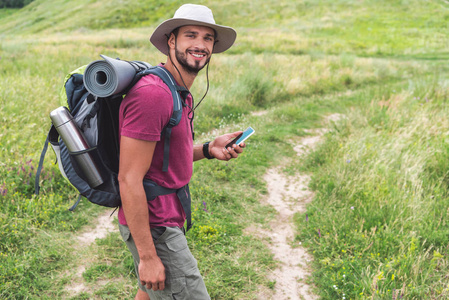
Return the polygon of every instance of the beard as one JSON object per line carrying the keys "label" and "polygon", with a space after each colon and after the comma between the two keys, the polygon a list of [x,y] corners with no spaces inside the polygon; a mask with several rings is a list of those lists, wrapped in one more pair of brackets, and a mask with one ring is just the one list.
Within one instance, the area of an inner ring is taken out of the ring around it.
{"label": "beard", "polygon": [[[209,62],[211,57],[209,56],[204,64],[205,65],[200,65],[201,61],[195,61],[194,60],[193,65],[188,63],[187,58],[187,49],[185,53],[180,51],[179,51],[177,47],[175,47],[175,55],[176,59],[183,69],[190,74],[195,75],[197,75],[199,71],[203,69]],[[196,53],[208,55],[208,53],[204,51],[195,51]]]}

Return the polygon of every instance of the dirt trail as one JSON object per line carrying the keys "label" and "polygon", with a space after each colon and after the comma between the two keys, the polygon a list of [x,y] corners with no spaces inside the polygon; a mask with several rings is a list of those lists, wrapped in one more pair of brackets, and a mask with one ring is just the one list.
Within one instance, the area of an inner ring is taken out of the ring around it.
{"label": "dirt trail", "polygon": [[[253,228],[248,228],[246,231],[261,238],[269,238],[270,242],[268,246],[274,255],[275,260],[277,260],[280,266],[269,275],[269,279],[275,282],[274,290],[271,291],[266,288],[261,288],[257,297],[258,300],[268,300],[266,299],[284,300],[316,299],[320,298],[312,293],[312,288],[305,282],[309,274],[308,263],[312,258],[298,242],[294,245],[295,230],[293,220],[293,215],[298,212],[305,212],[306,204],[313,200],[313,193],[307,188],[311,177],[306,174],[296,174],[293,176],[288,176],[282,173],[282,166],[276,168],[268,170],[264,177],[269,193],[268,197],[263,201],[275,208],[278,214],[275,219],[270,224],[270,230],[263,230],[264,237],[260,232],[263,231]],[[312,150],[320,141],[326,129],[309,130],[311,136],[303,138],[294,146],[294,150],[301,156]],[[326,122],[334,122],[339,120],[341,116],[337,114],[326,117]]]}
{"label": "dirt trail", "polygon": [[297,212],[301,212],[305,211],[305,204],[312,200],[312,193],[306,189],[310,178],[306,175],[301,175],[294,178],[285,176],[277,169],[268,171],[264,178],[268,185],[269,195],[267,202],[277,210],[278,215],[274,221],[270,223],[271,231],[266,232],[267,236],[272,240],[269,246],[273,253],[275,258],[280,264],[279,268],[274,270],[270,276],[271,280],[276,282],[275,288],[275,292],[272,299],[289,299],[293,300],[298,299],[316,299],[310,292],[310,288],[304,281],[308,275],[307,266],[307,262],[312,259],[300,245],[293,245],[295,233],[293,226],[293,215]]}
{"label": "dirt trail", "polygon": [[[310,299],[319,299],[311,291],[311,287],[305,282],[309,273],[307,264],[312,258],[299,243],[294,244],[295,231],[293,223],[293,215],[298,212],[304,212],[306,204],[312,200],[313,194],[308,190],[309,176],[305,174],[298,174],[294,176],[287,176],[282,173],[281,168],[269,169],[264,177],[269,193],[268,198],[263,201],[274,207],[278,214],[275,219],[270,224],[270,230],[264,231],[265,237],[269,238],[270,242],[268,246],[274,255],[275,260],[279,262],[279,267],[273,271],[269,276],[270,280],[275,282],[274,291],[268,294],[266,290],[257,296],[259,300],[275,299],[280,300],[287,299],[291,300]],[[306,138],[301,141],[300,147],[294,147],[300,154],[304,153],[307,148],[307,142],[313,141],[312,146],[320,140],[314,136],[313,139]]]}
{"label": "dirt trail", "polygon": [[[109,208],[108,210],[103,213],[97,217],[93,224],[97,224],[95,228],[90,228],[85,230],[79,235],[75,238],[79,241],[78,242],[75,248],[79,250],[89,247],[96,239],[100,239],[104,238],[111,232],[118,232],[118,226],[112,222],[118,217],[114,216],[110,216],[111,212]],[[84,284],[84,280],[82,276],[89,262],[88,260],[93,258],[91,257],[85,257],[85,260],[78,261],[78,266],[75,273],[72,278],[70,285],[66,286],[65,289],[72,297],[82,292],[89,292],[89,288]]]}
{"label": "dirt trail", "polygon": [[98,216],[96,221],[93,223],[98,225],[92,230],[86,231],[77,237],[80,243],[80,246],[87,246],[93,243],[96,239],[100,239],[104,238],[111,232],[118,232],[118,227],[113,222],[115,216],[111,216],[111,211],[107,209],[102,215]]}

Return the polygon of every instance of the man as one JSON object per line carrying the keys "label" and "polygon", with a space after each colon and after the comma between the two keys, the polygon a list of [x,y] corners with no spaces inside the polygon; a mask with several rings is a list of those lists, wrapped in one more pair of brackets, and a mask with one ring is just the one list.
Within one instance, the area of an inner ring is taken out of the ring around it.
{"label": "man", "polygon": [[[218,137],[209,143],[202,145],[193,145],[193,100],[190,94],[186,97],[181,122],[172,129],[170,140],[169,165],[167,173],[162,171],[164,152],[164,138],[161,134],[164,127],[169,121],[173,108],[172,96],[168,87],[156,76],[150,75],[142,78],[130,91],[123,101],[120,110],[120,162],[119,181],[122,203],[119,212],[120,232],[134,258],[139,287],[136,299],[210,299],[196,263],[188,248],[183,228],[186,217],[186,211],[176,193],[160,196],[151,201],[147,201],[142,181],[148,178],[158,185],[170,189],[180,189],[184,193],[188,193],[188,189],[183,189],[190,180],[193,168],[193,162],[204,158],[224,160],[235,158],[243,151],[244,143],[225,148],[226,144],[242,132],[236,132]],[[209,63],[212,53],[220,53],[231,47],[236,37],[236,32],[231,28],[215,24],[211,10],[204,6],[187,4],[180,7],[172,18],[160,24],[156,29],[150,39],[154,46],[167,56],[166,64],[160,64],[171,73],[178,84],[190,89],[199,71]]]}

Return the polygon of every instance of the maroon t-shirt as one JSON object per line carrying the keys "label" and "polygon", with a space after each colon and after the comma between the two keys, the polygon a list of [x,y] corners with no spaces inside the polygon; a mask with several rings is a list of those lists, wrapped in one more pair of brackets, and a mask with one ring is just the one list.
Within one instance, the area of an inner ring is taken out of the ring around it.
{"label": "maroon t-shirt", "polygon": [[[176,189],[186,185],[191,179],[193,168],[193,146],[192,133],[188,116],[193,101],[190,95],[185,99],[188,107],[184,107],[180,123],[172,129],[170,140],[169,163],[168,172],[162,172],[164,149],[164,135],[161,141],[161,133],[171,117],[173,110],[173,99],[169,88],[159,77],[152,75],[146,75],[128,93],[121,104],[119,120],[119,135],[147,141],[157,141],[151,165],[145,177],[164,187]],[[185,214],[176,193],[157,197],[153,201],[148,201],[148,205],[151,227],[165,227],[184,226]],[[127,225],[122,206],[118,213],[119,224]]]}

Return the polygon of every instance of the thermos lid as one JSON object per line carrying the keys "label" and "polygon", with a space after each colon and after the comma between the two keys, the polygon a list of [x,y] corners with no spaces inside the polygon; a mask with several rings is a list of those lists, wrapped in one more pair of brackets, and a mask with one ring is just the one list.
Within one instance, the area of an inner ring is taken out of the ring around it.
{"label": "thermos lid", "polygon": [[61,106],[54,110],[50,113],[50,119],[51,119],[54,126],[57,127],[58,127],[72,120],[73,118],[66,106]]}

